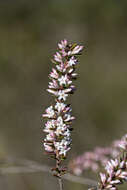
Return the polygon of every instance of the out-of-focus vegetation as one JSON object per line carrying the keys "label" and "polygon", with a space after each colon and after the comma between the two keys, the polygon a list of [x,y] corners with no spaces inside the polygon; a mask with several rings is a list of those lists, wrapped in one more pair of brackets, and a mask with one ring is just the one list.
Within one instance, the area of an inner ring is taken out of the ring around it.
{"label": "out-of-focus vegetation", "polygon": [[[43,135],[42,129],[41,114],[52,100],[46,91],[48,83],[48,74],[52,66],[51,59],[60,40],[66,38],[71,41],[83,44],[86,48],[80,61],[80,65],[78,70],[79,78],[76,83],[77,87],[77,91],[70,101],[72,103],[73,113],[77,118],[74,124],[73,141],[73,147],[69,156],[68,160],[84,151],[92,149],[96,145],[107,146],[113,140],[121,137],[126,131],[127,127],[127,31],[127,1],[113,0],[48,0],[44,1],[38,0],[0,0],[0,95],[0,159],[11,157],[24,158],[38,161],[52,166],[54,162],[44,155],[41,142]],[[0,176],[0,189],[11,190],[28,190],[57,189],[57,180],[48,174],[38,173],[36,174],[14,175]],[[81,185],[65,182],[65,190],[74,189],[85,189]],[[85,176],[94,177],[91,173],[86,173]]]}

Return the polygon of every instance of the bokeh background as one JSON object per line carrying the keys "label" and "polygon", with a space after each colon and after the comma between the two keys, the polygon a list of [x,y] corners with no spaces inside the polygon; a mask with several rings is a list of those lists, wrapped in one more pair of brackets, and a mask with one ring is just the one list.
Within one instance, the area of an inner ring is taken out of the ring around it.
{"label": "bokeh background", "polygon": [[[72,104],[73,110],[73,114],[77,117],[74,124],[73,141],[73,147],[68,157],[67,163],[75,156],[80,154],[87,150],[90,150],[99,145],[106,146],[110,144],[112,140],[119,138],[126,133],[127,117],[127,1],[120,0],[47,0],[0,0],[0,117],[0,154],[1,166],[3,161],[9,158],[25,159],[34,160],[43,164],[53,166],[54,162],[44,154],[44,151],[41,143],[43,135],[42,129],[44,124],[40,116],[48,105],[49,106],[52,99],[46,91],[48,83],[48,74],[51,70],[52,64],[50,60],[56,50],[57,44],[60,40],[66,38],[70,41],[79,43],[85,45],[85,50],[80,59],[80,65],[78,68],[79,78],[76,82],[77,90],[74,96],[69,100]],[[0,190],[35,190],[58,189],[57,180],[49,174],[39,172],[31,174],[12,174],[0,175]],[[65,181],[65,190],[75,189],[82,190],[88,188],[75,183]],[[84,175],[94,178],[93,174],[89,172]]]}

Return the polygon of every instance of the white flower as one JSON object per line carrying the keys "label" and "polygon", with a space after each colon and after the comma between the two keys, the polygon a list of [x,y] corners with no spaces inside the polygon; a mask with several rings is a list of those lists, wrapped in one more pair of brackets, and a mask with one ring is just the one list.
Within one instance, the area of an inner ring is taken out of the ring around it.
{"label": "white flower", "polygon": [[68,65],[71,66],[78,64],[77,63],[77,58],[76,60],[73,56],[68,62]]}
{"label": "white flower", "polygon": [[61,100],[67,101],[66,100],[66,99],[68,96],[69,95],[65,93],[65,90],[59,90],[57,96],[58,94],[58,99]]}
{"label": "white flower", "polygon": [[70,149],[69,144],[70,146],[70,141],[68,141],[64,139],[61,141],[60,152],[59,153],[64,155],[65,157],[66,155],[66,154]]}
{"label": "white flower", "polygon": [[71,121],[75,119],[75,117],[70,115],[71,114],[65,114],[65,119],[66,117],[65,122],[67,122]]}
{"label": "white flower", "polygon": [[53,68],[51,73],[49,75],[51,78],[58,79],[59,75],[56,70],[56,69]]}
{"label": "white flower", "polygon": [[65,89],[64,92],[66,93],[70,93],[74,87],[75,86],[71,85],[70,88]]}
{"label": "white flower", "polygon": [[68,127],[64,124],[62,125],[58,125],[58,127],[56,129],[55,133],[57,136],[62,135],[66,137],[70,137],[70,130],[66,128]]}
{"label": "white flower", "polygon": [[61,78],[58,79],[60,85],[67,85],[68,83],[68,85],[72,83],[73,82],[69,80],[67,75],[62,75]]}
{"label": "white flower", "polygon": [[108,162],[105,168],[107,172],[109,175],[110,176],[111,176],[114,170],[112,169],[114,169],[112,164],[109,162]]}
{"label": "white flower", "polygon": [[66,156],[66,154],[70,149],[70,148],[69,146],[66,150],[64,147],[62,147],[59,152],[60,155],[62,155]]}
{"label": "white flower", "polygon": [[121,173],[122,172],[121,169],[118,169],[118,172],[117,170],[115,176],[118,177],[122,176]]}
{"label": "white flower", "polygon": [[109,183],[113,185],[121,183],[120,182],[120,180],[116,179],[117,180],[113,180]]}
{"label": "white flower", "polygon": [[49,128],[45,128],[43,131],[47,133],[51,133],[53,131]]}
{"label": "white flower", "polygon": [[125,165],[125,161],[124,160],[120,162],[120,168],[123,168]]}
{"label": "white flower", "polygon": [[119,164],[118,160],[117,159],[113,160],[111,158],[111,164],[114,165],[112,166],[116,168]]}
{"label": "white flower", "polygon": [[77,77],[77,73],[72,73],[71,76],[73,77]]}
{"label": "white flower", "polygon": [[61,142],[55,142],[55,147],[59,150],[63,147],[65,147],[69,145],[70,144],[67,140],[63,139],[62,140]]}
{"label": "white flower", "polygon": [[52,89],[57,89],[59,87],[56,80],[53,79],[51,83],[50,81],[48,87]]}
{"label": "white flower", "polygon": [[78,54],[82,51],[83,47],[84,46],[81,46],[77,45],[73,50],[68,52],[68,55],[71,55]]}
{"label": "white flower", "polygon": [[55,110],[56,108],[58,112],[59,113],[65,109],[66,105],[66,104],[59,102],[57,102],[55,106]]}
{"label": "white flower", "polygon": [[45,141],[53,141],[54,139],[54,134],[52,133],[50,133],[46,135]]}
{"label": "white flower", "polygon": [[60,115],[57,119],[56,123],[58,124],[56,125],[63,125],[63,119]]}
{"label": "white flower", "polygon": [[54,117],[55,113],[54,108],[53,110],[53,106],[51,106],[46,109],[46,114],[43,114],[43,117],[47,117],[50,118]]}
{"label": "white flower", "polygon": [[55,140],[54,145],[57,150],[59,150],[60,144],[60,142],[56,142]]}
{"label": "white flower", "polygon": [[46,127],[44,128],[49,129],[54,129],[56,126],[56,121],[54,120],[50,120],[46,122],[48,123],[45,124]]}
{"label": "white flower", "polygon": [[103,184],[105,183],[106,179],[106,175],[102,173],[100,173],[101,180]]}
{"label": "white flower", "polygon": [[62,57],[60,53],[56,52],[56,54],[54,56],[54,60],[57,62],[62,62]]}
{"label": "white flower", "polygon": [[[120,172],[122,173],[118,176],[121,178],[126,180],[127,178],[127,172]],[[121,170],[120,169],[120,171],[121,171]]]}
{"label": "white flower", "polygon": [[62,61],[59,65],[56,65],[57,70],[60,72],[65,72],[66,70],[66,68],[64,64],[63,63]]}
{"label": "white flower", "polygon": [[61,40],[61,43],[58,43],[59,50],[60,49],[65,49],[67,45],[67,43],[68,43],[66,39],[65,40]]}
{"label": "white flower", "polygon": [[63,130],[65,127],[65,125],[62,117],[60,115],[57,119],[56,124],[58,127],[64,127]]}
{"label": "white flower", "polygon": [[72,74],[74,70],[74,68],[70,68],[68,71],[69,74]]}
{"label": "white flower", "polygon": [[70,137],[71,134],[69,129],[67,129],[63,134],[64,136],[69,137]]}
{"label": "white flower", "polygon": [[60,115],[57,119],[56,123],[57,127],[55,131],[55,134],[58,136],[63,134],[63,132],[66,128],[64,127],[67,125],[65,125],[61,116]]}
{"label": "white flower", "polygon": [[48,92],[56,96],[58,93],[57,91],[51,89],[47,89]]}
{"label": "white flower", "polygon": [[64,127],[60,126],[56,128],[55,134],[58,136],[63,134],[63,128]]}
{"label": "white flower", "polygon": [[62,155],[62,153],[65,157],[68,150],[69,152],[70,148],[69,146],[70,144],[70,140],[69,140],[65,138],[64,140],[63,138],[61,142],[55,142],[54,145],[57,150],[58,150],[60,155]]}
{"label": "white flower", "polygon": [[53,152],[53,148],[49,145],[46,143],[44,143],[44,147],[47,152]]}
{"label": "white flower", "polygon": [[61,78],[58,79],[60,85],[66,84],[65,85],[67,84],[67,79],[68,81],[67,76],[68,75],[63,76],[62,74]]}
{"label": "white flower", "polygon": [[70,145],[71,141],[70,138],[66,138],[66,136],[63,140],[62,138],[61,145],[61,146],[68,147],[66,146]]}

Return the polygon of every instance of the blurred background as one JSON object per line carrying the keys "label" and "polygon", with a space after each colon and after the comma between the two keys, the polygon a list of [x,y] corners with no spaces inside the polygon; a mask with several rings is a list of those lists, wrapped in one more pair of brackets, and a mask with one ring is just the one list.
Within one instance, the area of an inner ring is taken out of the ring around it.
{"label": "blurred background", "polygon": [[[45,0],[0,0],[0,109],[0,166],[3,167],[3,161],[9,158],[24,159],[33,160],[46,165],[53,166],[55,162],[45,155],[42,145],[43,133],[42,129],[44,124],[42,120],[41,115],[53,99],[46,91],[48,83],[48,75],[52,66],[51,59],[57,47],[57,43],[62,39],[66,38],[72,42],[76,42],[85,46],[85,50],[80,58],[80,64],[78,68],[79,78],[75,83],[77,87],[77,91],[69,101],[72,103],[73,113],[76,117],[74,124],[73,141],[73,147],[65,164],[74,157],[97,146],[107,146],[115,139],[120,138],[126,133],[127,117],[127,1],[113,0]],[[49,174],[39,173],[13,174],[0,175],[0,190],[33,190],[58,189],[57,180]],[[88,188],[75,183],[65,181],[64,185],[66,190],[75,189],[82,190]],[[96,178],[89,172],[84,175],[91,178]]]}

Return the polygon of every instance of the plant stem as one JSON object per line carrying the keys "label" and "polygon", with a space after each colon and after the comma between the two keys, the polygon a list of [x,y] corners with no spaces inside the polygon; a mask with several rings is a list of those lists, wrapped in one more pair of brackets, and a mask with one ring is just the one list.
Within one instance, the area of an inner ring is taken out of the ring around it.
{"label": "plant stem", "polygon": [[61,177],[59,178],[58,178],[60,190],[63,190],[63,185]]}
{"label": "plant stem", "polygon": [[56,167],[58,170],[57,176],[58,178],[60,190],[63,190],[63,185],[61,175],[61,170],[60,166],[61,160],[60,160],[58,155],[57,154]]}

